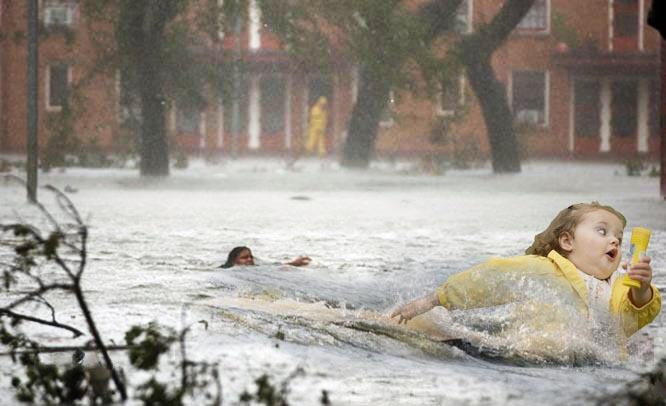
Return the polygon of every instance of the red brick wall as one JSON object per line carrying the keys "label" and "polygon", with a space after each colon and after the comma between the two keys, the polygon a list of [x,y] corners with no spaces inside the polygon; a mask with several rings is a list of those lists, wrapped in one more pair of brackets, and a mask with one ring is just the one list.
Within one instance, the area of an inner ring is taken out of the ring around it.
{"label": "red brick wall", "polygon": [[[49,63],[68,63],[71,67],[71,86],[79,89],[80,103],[73,102],[73,108],[80,113],[74,127],[75,135],[86,140],[97,139],[98,144],[104,147],[111,147],[114,132],[117,128],[116,111],[117,96],[115,85],[115,72],[107,71],[91,77],[87,74],[97,63],[97,49],[88,34],[82,16],[77,12],[73,29],[73,42],[69,42],[64,34],[56,32],[40,36],[39,57],[39,128],[39,144],[42,149],[49,135],[47,123],[56,113],[46,112],[46,101],[47,71]],[[23,152],[25,148],[27,127],[26,110],[26,96],[27,32],[26,11],[24,2],[13,2],[6,2],[3,14],[4,22],[2,32],[5,37],[2,42],[2,96],[1,104],[3,108],[3,141],[1,145],[4,152]],[[96,24],[95,29],[105,28]]]}
{"label": "red brick wall", "polygon": [[[536,128],[528,137],[522,137],[528,148],[528,155],[534,157],[568,157],[573,155],[569,148],[570,126],[570,90],[572,73],[554,64],[552,58],[560,42],[574,33],[579,44],[594,43],[601,52],[607,52],[609,40],[609,0],[587,0],[583,3],[566,0],[551,0],[550,15],[550,31],[546,33],[529,33],[514,31],[503,46],[494,53],[492,62],[498,79],[508,90],[512,70],[539,70],[549,72],[550,77],[549,118],[547,125],[542,128]],[[437,116],[436,107],[422,95],[404,96],[397,108],[401,120],[389,128],[380,128],[378,144],[379,154],[420,154],[433,149],[436,153],[449,153],[452,147],[433,145],[428,138]],[[452,133],[478,139],[484,155],[489,153],[485,125],[481,112],[470,88],[466,88],[469,111],[464,120],[451,129]],[[503,3],[493,0],[475,0],[473,8],[474,29],[478,30],[482,23],[490,21]],[[576,147],[582,149],[578,154],[599,157],[599,142],[596,138],[591,140],[577,140]],[[655,53],[659,46],[658,35],[648,27],[644,27],[644,46],[647,53]],[[650,155],[655,157],[659,149],[654,137],[650,137]],[[636,150],[634,141],[633,146],[624,149]]]}

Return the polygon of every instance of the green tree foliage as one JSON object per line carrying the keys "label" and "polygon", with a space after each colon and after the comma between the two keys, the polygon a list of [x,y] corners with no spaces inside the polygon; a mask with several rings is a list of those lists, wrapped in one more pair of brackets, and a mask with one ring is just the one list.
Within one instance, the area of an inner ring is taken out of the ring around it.
{"label": "green tree foliage", "polygon": [[311,54],[311,48],[323,49],[314,60],[323,66],[330,66],[333,58],[343,55],[358,67],[359,81],[358,99],[352,113],[342,161],[343,165],[366,168],[374,151],[374,145],[380,118],[387,105],[391,90],[396,94],[402,90],[416,91],[424,79],[428,85],[441,76],[441,63],[433,53],[432,41],[437,35],[453,26],[455,11],[463,0],[444,0],[427,3],[417,10],[410,9],[407,2],[398,0],[369,0],[365,1],[343,0],[333,2],[321,0],[308,0],[289,2],[273,2],[266,0],[261,2],[267,23],[279,34],[293,53]]}
{"label": "green tree foliage", "polygon": [[[169,149],[166,122],[166,114],[170,106],[182,106],[194,111],[202,111],[211,97],[219,96],[229,88],[228,80],[224,79],[224,61],[214,56],[221,32],[230,32],[233,20],[240,14],[247,0],[232,0],[221,2],[210,0],[85,0],[82,9],[91,24],[87,27],[97,36],[97,47],[98,59],[121,74],[121,106],[129,114],[127,130],[136,129],[141,176],[167,176],[169,172]],[[113,35],[104,35],[104,28],[95,28],[96,21],[101,27],[108,26]]]}

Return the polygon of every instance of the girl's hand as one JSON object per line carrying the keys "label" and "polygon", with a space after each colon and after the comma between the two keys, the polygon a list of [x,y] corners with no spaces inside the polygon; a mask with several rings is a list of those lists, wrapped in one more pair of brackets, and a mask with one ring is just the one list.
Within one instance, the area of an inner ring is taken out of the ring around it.
{"label": "girl's hand", "polygon": [[304,266],[308,265],[311,261],[311,258],[306,256],[300,256],[287,263],[287,265],[296,266]]}
{"label": "girl's hand", "polygon": [[650,285],[652,278],[651,258],[642,255],[636,264],[632,264],[628,271],[629,277],[640,282],[640,287],[637,288],[631,287],[629,296],[632,303],[637,307],[641,307],[648,303],[652,298],[652,290]]}
{"label": "girl's hand", "polygon": [[398,308],[390,314],[390,318],[398,317],[398,324],[404,324],[411,319],[439,305],[439,299],[436,293],[433,293],[408,303]]}

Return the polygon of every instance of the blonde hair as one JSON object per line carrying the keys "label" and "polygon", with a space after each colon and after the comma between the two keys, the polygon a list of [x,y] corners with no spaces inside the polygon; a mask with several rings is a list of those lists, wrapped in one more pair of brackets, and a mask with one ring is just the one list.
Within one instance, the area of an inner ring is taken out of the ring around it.
{"label": "blonde hair", "polygon": [[623,227],[626,226],[626,219],[620,212],[609,206],[602,205],[596,201],[589,203],[580,203],[572,205],[559,212],[544,231],[536,235],[531,246],[525,250],[525,254],[530,255],[534,255],[547,256],[552,249],[564,256],[566,254],[559,244],[559,238],[563,233],[567,232],[572,234],[584,215],[595,210],[605,210],[613,214],[618,217],[622,223]]}

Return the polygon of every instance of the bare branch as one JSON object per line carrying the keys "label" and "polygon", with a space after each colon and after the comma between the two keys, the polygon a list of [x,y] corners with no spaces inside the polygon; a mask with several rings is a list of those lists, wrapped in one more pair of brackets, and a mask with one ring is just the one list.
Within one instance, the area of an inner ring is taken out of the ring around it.
{"label": "bare branch", "polygon": [[74,334],[74,338],[78,337],[84,334],[79,330],[75,328],[58,322],[54,320],[52,321],[42,319],[22,314],[16,313],[12,311],[5,309],[0,309],[0,315],[6,315],[19,320],[23,320],[59,328],[72,332]]}
{"label": "bare branch", "polygon": [[61,191],[52,185],[44,185],[44,188],[54,193],[56,197],[56,201],[61,209],[71,217],[75,221],[78,226],[83,227],[83,222],[80,216],[78,211],[75,207],[71,200]]}
{"label": "bare branch", "polygon": [[[4,352],[0,353],[0,356],[12,356],[17,354],[30,353],[54,353],[74,351],[79,350],[84,351],[98,351],[99,349],[95,347],[66,346],[41,347],[41,346],[35,349],[20,351],[8,352]],[[123,345],[122,345],[111,345],[106,347],[108,351],[126,350],[132,347]]]}
{"label": "bare branch", "polygon": [[50,309],[51,311],[51,316],[53,321],[56,322],[55,311],[55,310],[51,304],[42,296],[40,295],[41,296],[37,296],[39,302],[40,302]]}
{"label": "bare branch", "polygon": [[4,307],[5,310],[14,308],[20,305],[30,301],[34,300],[35,297],[39,297],[43,294],[51,290],[61,289],[62,290],[73,291],[75,287],[71,284],[50,284],[48,285],[43,285],[38,289],[34,291],[27,293],[21,298]]}

